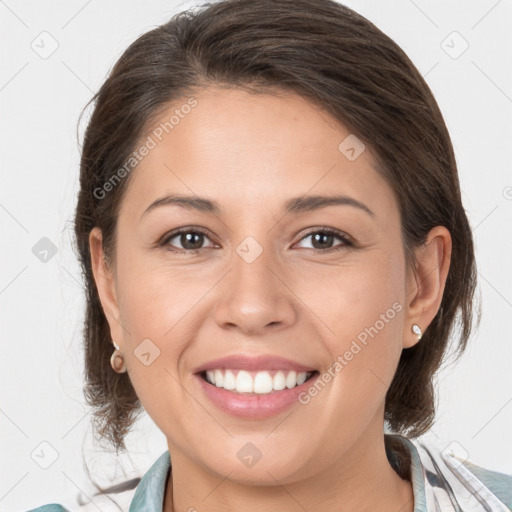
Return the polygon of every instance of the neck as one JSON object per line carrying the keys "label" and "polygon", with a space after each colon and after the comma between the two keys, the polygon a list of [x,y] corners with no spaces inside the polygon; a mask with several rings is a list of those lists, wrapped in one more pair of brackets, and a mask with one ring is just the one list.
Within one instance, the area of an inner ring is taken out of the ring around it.
{"label": "neck", "polygon": [[199,510],[203,512],[216,512],[220,510],[228,512],[247,512],[257,510],[264,510],[268,512],[287,510],[287,511],[322,510],[328,512],[370,511],[377,510],[381,512],[414,512],[414,498],[411,482],[400,478],[389,462],[385,450],[384,435],[381,428],[380,435],[375,435],[370,439],[363,435],[336,464],[330,466],[308,478],[282,485],[276,480],[271,484],[259,484],[251,485],[234,481],[210,471],[191,460],[175,446],[169,449],[172,461],[172,470],[166,485],[163,512],[184,512],[190,510]]}

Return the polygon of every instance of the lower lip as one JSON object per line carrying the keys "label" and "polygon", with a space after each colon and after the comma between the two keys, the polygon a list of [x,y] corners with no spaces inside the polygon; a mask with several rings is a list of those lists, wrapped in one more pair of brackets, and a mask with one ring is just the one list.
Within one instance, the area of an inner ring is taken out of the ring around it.
{"label": "lower lip", "polygon": [[193,375],[198,379],[199,383],[207,397],[217,406],[224,411],[235,416],[253,419],[264,419],[280,413],[286,410],[295,403],[298,403],[298,395],[308,389],[320,374],[317,373],[302,384],[290,389],[286,389],[265,394],[241,394],[217,387],[207,382],[198,374]]}

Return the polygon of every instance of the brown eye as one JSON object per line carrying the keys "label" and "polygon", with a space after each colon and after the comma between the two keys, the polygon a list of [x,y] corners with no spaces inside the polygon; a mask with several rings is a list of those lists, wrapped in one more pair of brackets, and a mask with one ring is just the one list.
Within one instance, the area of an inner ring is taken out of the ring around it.
{"label": "brown eye", "polygon": [[189,228],[179,230],[175,231],[164,237],[159,245],[167,248],[170,250],[178,252],[196,252],[204,248],[203,245],[209,238],[206,233],[200,230],[193,230]]}
{"label": "brown eye", "polygon": [[[331,228],[324,228],[309,233],[301,239],[301,241],[311,237],[311,249],[321,252],[327,252],[331,250],[337,250],[349,246],[349,247],[354,245],[352,241],[347,236],[340,232]],[[343,243],[339,244],[333,245],[336,239],[341,241]]]}

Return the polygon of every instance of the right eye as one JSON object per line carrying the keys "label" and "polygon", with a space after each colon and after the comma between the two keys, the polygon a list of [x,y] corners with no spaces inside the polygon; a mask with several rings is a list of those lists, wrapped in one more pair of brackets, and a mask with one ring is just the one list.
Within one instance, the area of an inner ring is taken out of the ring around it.
{"label": "right eye", "polygon": [[[180,228],[164,236],[159,245],[171,251],[186,253],[195,253],[204,248],[202,246],[206,238],[209,239],[207,232],[202,230],[189,228]],[[177,248],[170,242],[176,238],[181,247]]]}

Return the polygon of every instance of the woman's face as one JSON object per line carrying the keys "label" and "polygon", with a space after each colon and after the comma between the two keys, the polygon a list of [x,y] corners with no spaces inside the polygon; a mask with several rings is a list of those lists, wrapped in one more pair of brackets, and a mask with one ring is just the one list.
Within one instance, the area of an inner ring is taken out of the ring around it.
{"label": "woman's face", "polygon": [[[120,208],[117,236],[115,280],[96,276],[113,338],[122,348],[131,381],[146,411],[166,436],[174,463],[182,460],[239,482],[290,482],[328,470],[338,461],[345,460],[346,467],[365,455],[360,448],[382,437],[385,395],[395,372],[402,349],[417,342],[410,325],[428,323],[412,305],[417,283],[405,264],[398,204],[390,187],[376,171],[370,150],[328,115],[296,95],[253,95],[239,89],[208,89],[195,96],[198,105],[189,109],[174,103],[155,125],[167,122],[177,108],[182,114],[178,123],[150,135],[156,144],[135,169]],[[220,388],[203,380],[205,367],[229,389]],[[169,197],[188,196],[185,202],[170,202]],[[91,247],[99,239],[97,229],[91,235]],[[437,307],[424,313],[432,318]]]}

